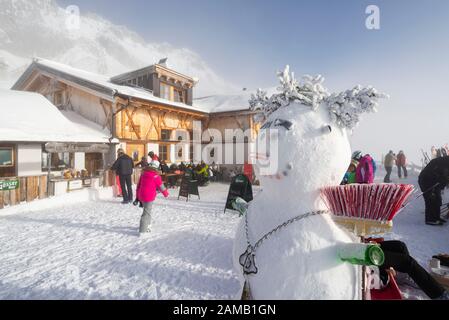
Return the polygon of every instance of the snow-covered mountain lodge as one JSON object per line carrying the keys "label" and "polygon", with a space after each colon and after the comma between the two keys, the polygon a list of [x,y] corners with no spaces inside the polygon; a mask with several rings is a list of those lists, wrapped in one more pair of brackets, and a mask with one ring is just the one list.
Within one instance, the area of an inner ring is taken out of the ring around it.
{"label": "snow-covered mountain lodge", "polygon": [[[30,91],[42,94],[61,110],[70,110],[110,131],[110,140],[118,139],[122,148],[137,161],[150,151],[156,152],[161,158],[169,163],[192,160],[192,148],[188,145],[180,150],[175,150],[175,145],[182,139],[175,133],[181,129],[192,134],[193,121],[201,121],[203,131],[212,128],[222,131],[224,137],[224,129],[251,129],[252,136],[245,138],[245,141],[255,137],[258,127],[253,123],[248,104],[235,106],[217,108],[206,99],[194,100],[194,88],[196,83],[194,79],[169,68],[163,63],[157,64],[110,78],[44,59],[35,59],[28,68],[13,86],[12,90]],[[116,155],[111,151],[110,158]]]}

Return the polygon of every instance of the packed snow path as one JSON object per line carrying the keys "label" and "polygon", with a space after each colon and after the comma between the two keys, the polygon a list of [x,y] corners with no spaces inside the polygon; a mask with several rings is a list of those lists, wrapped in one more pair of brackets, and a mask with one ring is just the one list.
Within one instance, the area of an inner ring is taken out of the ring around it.
{"label": "packed snow path", "polygon": [[[122,206],[119,199],[113,199],[111,189],[87,192],[87,190],[5,209],[0,211],[0,299],[230,299],[240,290],[232,262],[232,251],[233,239],[239,217],[231,211],[223,213],[228,187],[223,184],[212,184],[208,187],[200,188],[201,200],[193,196],[191,201],[177,200],[178,189],[171,189],[170,199],[158,198],[153,212],[152,233],[148,238],[139,238],[137,231],[141,210],[133,206]],[[385,239],[397,239],[406,242],[412,255],[425,267],[433,254],[449,251],[449,226],[437,227],[424,225],[424,204],[422,198],[415,201],[395,218],[395,225],[392,233],[385,235]],[[426,299],[424,294],[408,286],[401,286],[405,297],[413,299]],[[393,181],[416,184],[417,176],[413,172],[407,180],[400,180],[393,174]],[[380,167],[375,182],[381,182],[384,173]],[[449,198],[447,191],[444,200]]]}
{"label": "packed snow path", "polygon": [[[22,213],[14,214],[18,207],[4,210],[0,216],[0,299],[229,299],[239,291],[239,285],[232,266],[232,246],[238,215],[232,212],[223,213],[228,187],[222,184],[214,184],[205,188],[200,188],[201,200],[193,196],[191,201],[177,200],[178,190],[171,189],[171,197],[167,200],[161,197],[156,201],[153,212],[152,233],[147,239],[138,237],[138,225],[142,209],[129,205],[121,205],[119,199],[113,199],[111,190],[102,190],[100,195],[84,192],[32,203],[22,206]],[[96,200],[77,202],[75,198],[92,197]],[[47,209],[37,209],[39,203]]]}

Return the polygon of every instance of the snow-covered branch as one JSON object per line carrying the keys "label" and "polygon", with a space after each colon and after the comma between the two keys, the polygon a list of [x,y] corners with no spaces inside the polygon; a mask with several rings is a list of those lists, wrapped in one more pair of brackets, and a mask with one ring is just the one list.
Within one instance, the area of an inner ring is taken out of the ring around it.
{"label": "snow-covered branch", "polygon": [[377,112],[378,100],[382,98],[388,98],[388,96],[382,93],[379,93],[374,87],[362,87],[358,85],[351,90],[347,90],[339,93],[334,93],[325,99],[326,104],[328,105],[332,120],[340,126],[351,130],[356,127],[360,119],[361,113]]}
{"label": "snow-covered branch", "polygon": [[388,98],[387,95],[380,93],[375,89],[371,87],[362,87],[359,85],[350,90],[342,91],[344,92],[330,94],[323,84],[325,78],[320,75],[314,77],[307,75],[302,78],[302,83],[298,82],[295,77],[293,72],[290,71],[288,64],[283,71],[278,73],[280,84],[278,88],[279,93],[274,94],[269,98],[266,91],[259,89],[255,95],[253,94],[249,102],[251,110],[256,111],[260,111],[264,114],[255,121],[261,121],[279,108],[288,106],[291,102],[296,101],[303,105],[309,106],[314,110],[324,103],[329,110],[332,120],[343,128],[352,129],[356,126],[360,119],[360,114],[367,112],[376,112],[379,98]]}

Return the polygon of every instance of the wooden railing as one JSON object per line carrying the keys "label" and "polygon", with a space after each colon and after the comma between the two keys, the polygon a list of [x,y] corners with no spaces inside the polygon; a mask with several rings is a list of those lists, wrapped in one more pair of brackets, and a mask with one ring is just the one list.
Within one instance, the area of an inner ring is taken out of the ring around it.
{"label": "wooden railing", "polygon": [[17,189],[13,190],[5,191],[7,190],[0,191],[0,210],[6,206],[14,206],[19,204],[23,202],[30,202],[37,199],[44,199],[48,197],[47,190],[47,186],[48,182],[47,176],[44,175],[40,176],[21,177],[7,178],[1,178],[1,180],[19,180],[19,185]]}
{"label": "wooden railing", "polygon": [[[49,197],[48,192],[48,179],[47,175],[39,175],[41,176],[18,177],[4,178],[0,178],[0,180],[19,180],[19,185],[17,189],[5,191],[7,190],[0,191],[0,210],[7,206],[14,206],[24,202],[30,202],[39,199],[44,199]],[[100,178],[100,187],[110,187],[116,185],[116,173],[110,170],[106,170]],[[133,184],[137,184],[141,174],[141,169],[135,169],[132,178]]]}
{"label": "wooden railing", "polygon": [[[110,187],[116,185],[116,175],[114,171],[110,170],[106,170],[103,174],[102,181],[101,185],[104,187]],[[137,168],[135,168],[132,177],[132,182],[133,184],[137,184],[140,178],[141,173],[141,169]]]}

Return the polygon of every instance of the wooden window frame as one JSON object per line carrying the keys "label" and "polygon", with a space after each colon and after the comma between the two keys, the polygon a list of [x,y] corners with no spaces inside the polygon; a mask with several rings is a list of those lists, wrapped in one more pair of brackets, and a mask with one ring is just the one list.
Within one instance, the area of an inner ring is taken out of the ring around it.
{"label": "wooden window frame", "polygon": [[[161,128],[160,131],[160,141],[167,142],[172,141],[171,138],[172,135],[174,130],[170,128]],[[164,131],[170,131],[170,134],[168,139],[162,139],[162,132]]]}
{"label": "wooden window frame", "polygon": [[[173,101],[172,96],[172,91],[173,91],[172,87],[173,86],[168,83],[163,81],[160,81],[160,97],[167,100],[172,101]],[[166,89],[168,91],[167,94],[164,94],[165,92]],[[165,88],[164,90],[161,88]]]}
{"label": "wooden window frame", "polygon": [[[183,88],[178,88],[174,87],[173,90],[174,94],[173,95],[173,99],[175,102],[186,103],[186,99],[187,93],[186,95],[186,90],[182,89]],[[181,98],[177,100],[176,97],[176,93],[178,93],[178,96]]]}
{"label": "wooden window frame", "polygon": [[15,147],[13,146],[0,146],[0,150],[10,150],[12,155],[11,158],[12,158],[11,165],[0,165],[0,168],[15,168],[16,164]]}
{"label": "wooden window frame", "polygon": [[[160,161],[170,162],[170,150],[171,144],[167,143],[160,143],[158,148],[159,153],[158,155],[160,159]],[[166,155],[167,155],[166,159],[163,159],[161,151],[161,147],[165,147],[167,148]]]}

